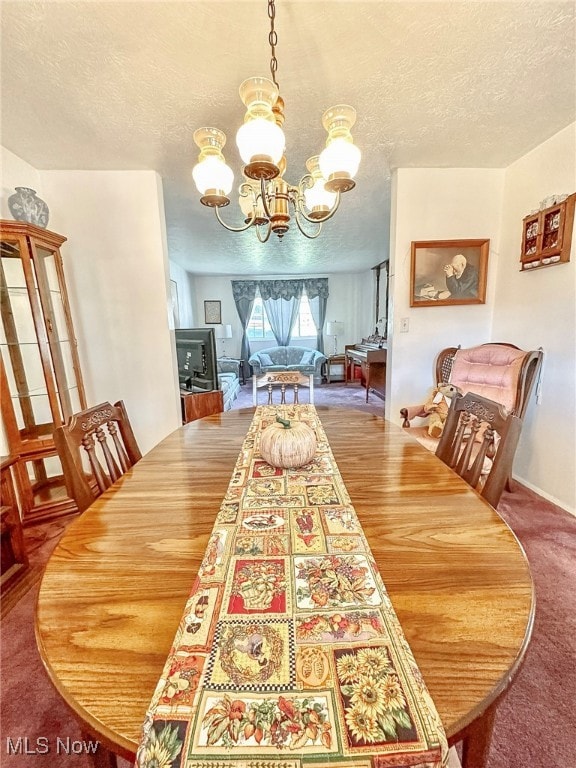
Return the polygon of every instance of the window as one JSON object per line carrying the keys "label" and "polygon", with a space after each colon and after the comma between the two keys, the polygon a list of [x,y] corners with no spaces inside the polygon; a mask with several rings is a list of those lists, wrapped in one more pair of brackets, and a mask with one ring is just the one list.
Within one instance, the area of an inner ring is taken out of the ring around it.
{"label": "window", "polygon": [[254,305],[247,329],[247,334],[249,339],[258,340],[264,340],[269,339],[274,341],[274,335],[272,331],[266,315],[261,297],[257,296],[254,301]]}
{"label": "window", "polygon": [[316,326],[313,319],[308,298],[305,292],[302,293],[299,310],[299,314],[295,323],[292,336],[294,338],[316,338],[317,334]]}
{"label": "window", "polygon": [[[265,340],[276,341],[268,320],[261,297],[258,294],[255,299],[251,316],[248,324],[247,331],[248,338],[252,340]],[[292,338],[316,338],[317,334],[316,327],[312,315],[309,302],[307,295],[303,293],[301,298],[298,316],[293,327]]]}

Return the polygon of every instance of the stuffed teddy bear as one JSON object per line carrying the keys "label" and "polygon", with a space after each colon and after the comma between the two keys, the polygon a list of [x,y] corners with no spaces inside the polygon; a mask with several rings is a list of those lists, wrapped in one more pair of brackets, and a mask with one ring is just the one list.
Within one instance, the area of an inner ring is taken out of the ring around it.
{"label": "stuffed teddy bear", "polygon": [[447,383],[440,383],[433,389],[429,398],[425,404],[424,409],[429,415],[428,434],[434,438],[439,438],[442,434],[452,398],[455,394],[460,392],[460,389],[454,385]]}

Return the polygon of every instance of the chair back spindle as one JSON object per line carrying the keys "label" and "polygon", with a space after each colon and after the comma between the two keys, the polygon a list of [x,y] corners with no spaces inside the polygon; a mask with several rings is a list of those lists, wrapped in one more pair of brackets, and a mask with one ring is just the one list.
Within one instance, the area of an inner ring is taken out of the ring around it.
{"label": "chair back spindle", "polygon": [[287,392],[291,389],[293,393],[293,404],[299,404],[299,395],[300,389],[302,386],[309,388],[309,396],[310,402],[313,402],[312,387],[309,376],[306,376],[297,371],[280,371],[266,373],[256,380],[254,388],[255,396],[255,404],[257,404],[257,393],[259,389],[265,388],[268,395],[267,404],[271,406],[274,402],[274,390],[279,388],[280,394],[280,404],[286,404],[287,400]]}

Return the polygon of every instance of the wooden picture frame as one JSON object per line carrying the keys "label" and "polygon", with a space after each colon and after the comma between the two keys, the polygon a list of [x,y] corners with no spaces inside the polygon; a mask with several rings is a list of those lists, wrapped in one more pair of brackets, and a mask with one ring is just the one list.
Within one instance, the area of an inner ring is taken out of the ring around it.
{"label": "wooden picture frame", "polygon": [[211,324],[221,324],[221,301],[217,300],[204,300],[205,323],[206,325]]}
{"label": "wooden picture frame", "polygon": [[171,301],[171,309],[174,329],[178,329],[180,325],[179,308],[178,294],[178,290],[177,281],[170,279]]}
{"label": "wooden picture frame", "polygon": [[418,307],[481,304],[485,303],[489,247],[490,239],[462,239],[464,240],[412,241],[411,249],[410,307]]}

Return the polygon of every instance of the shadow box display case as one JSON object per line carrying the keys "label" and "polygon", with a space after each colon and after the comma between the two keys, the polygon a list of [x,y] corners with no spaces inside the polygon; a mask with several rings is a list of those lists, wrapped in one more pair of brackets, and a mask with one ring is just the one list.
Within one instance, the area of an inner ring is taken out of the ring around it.
{"label": "shadow box display case", "polygon": [[524,271],[569,262],[570,254],[576,197],[575,193],[548,207],[523,218],[522,247],[520,261],[520,270]]}
{"label": "shadow box display case", "polygon": [[62,470],[52,438],[53,429],[75,413],[87,407],[67,295],[60,249],[67,238],[25,222],[0,221],[0,281],[2,322],[0,332],[1,369],[0,373],[3,453],[17,458],[14,468],[24,526],[77,511],[74,502],[67,494]]}

